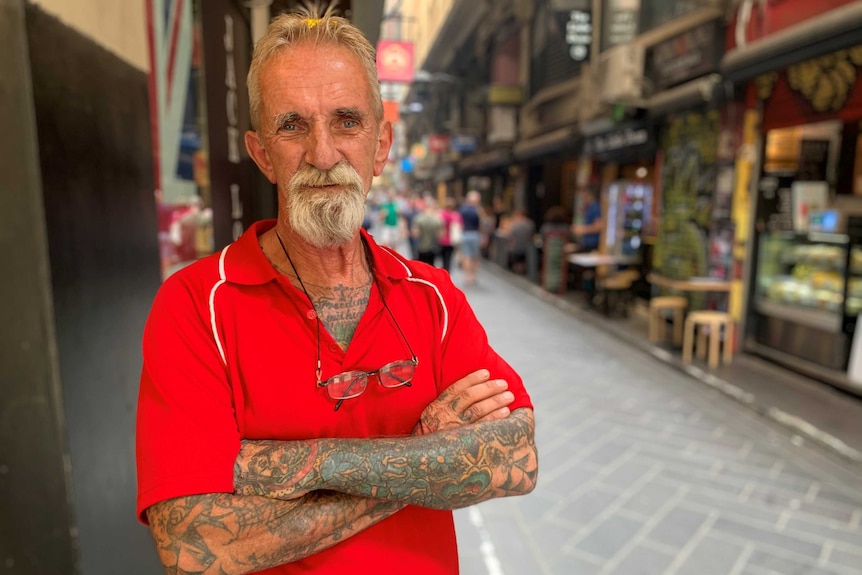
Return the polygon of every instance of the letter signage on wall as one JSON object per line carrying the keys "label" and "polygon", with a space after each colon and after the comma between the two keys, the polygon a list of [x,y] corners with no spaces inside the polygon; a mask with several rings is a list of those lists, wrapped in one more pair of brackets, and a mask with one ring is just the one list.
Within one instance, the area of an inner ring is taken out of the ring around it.
{"label": "letter signage on wall", "polygon": [[569,54],[572,59],[578,62],[584,62],[589,58],[593,27],[592,26],[591,12],[584,10],[572,10],[569,14],[569,19],[566,25],[566,42],[569,47]]}
{"label": "letter signage on wall", "polygon": [[248,106],[248,98],[245,80],[250,62],[251,48],[250,30],[243,14],[234,3],[227,0],[208,0],[201,3],[206,89],[208,134],[215,247],[219,249],[237,238],[251,222],[251,192],[253,165],[244,146],[244,133],[251,128]]}

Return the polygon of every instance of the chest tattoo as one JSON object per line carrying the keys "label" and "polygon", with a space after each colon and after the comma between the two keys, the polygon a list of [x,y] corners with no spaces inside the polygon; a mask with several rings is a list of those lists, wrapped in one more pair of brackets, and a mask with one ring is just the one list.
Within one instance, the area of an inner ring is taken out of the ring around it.
{"label": "chest tattoo", "polygon": [[[326,286],[311,284],[305,284],[310,298],[323,326],[344,351],[346,350],[357,328],[359,322],[367,307],[370,296],[371,282],[370,277],[367,282],[359,286],[348,286],[344,285]],[[282,267],[273,263],[276,270],[290,278],[292,282],[298,289],[302,289],[295,275]]]}
{"label": "chest tattoo", "polygon": [[366,310],[370,295],[371,284],[355,287],[341,285],[329,287],[316,286],[310,292],[317,312],[322,323],[326,329],[343,349],[347,348],[355,332],[361,317]]}

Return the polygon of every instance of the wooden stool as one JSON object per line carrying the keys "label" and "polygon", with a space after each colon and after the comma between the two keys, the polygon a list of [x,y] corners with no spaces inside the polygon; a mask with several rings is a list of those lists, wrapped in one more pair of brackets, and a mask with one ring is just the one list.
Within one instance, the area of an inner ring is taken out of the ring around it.
{"label": "wooden stool", "polygon": [[686,364],[691,363],[694,342],[695,328],[699,326],[697,337],[697,356],[701,359],[706,356],[707,335],[703,329],[709,327],[709,353],[708,364],[710,369],[716,369],[719,364],[719,351],[722,325],[725,332],[724,361],[727,365],[732,359],[734,323],[729,313],[714,311],[697,311],[689,313],[685,321],[685,329],[682,361]]}
{"label": "wooden stool", "polygon": [[673,345],[680,346],[683,342],[683,329],[684,311],[688,305],[687,298],[680,296],[660,296],[651,298],[649,306],[649,341],[656,342],[664,338],[664,319],[662,312],[666,310],[673,310]]}

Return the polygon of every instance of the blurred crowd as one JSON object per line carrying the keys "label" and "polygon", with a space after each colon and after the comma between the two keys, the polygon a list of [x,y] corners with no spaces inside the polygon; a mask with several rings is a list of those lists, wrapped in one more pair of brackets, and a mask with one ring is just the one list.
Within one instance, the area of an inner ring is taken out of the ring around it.
{"label": "blurred crowd", "polygon": [[409,257],[449,271],[454,265],[463,271],[466,285],[475,283],[478,258],[490,259],[519,274],[527,274],[531,250],[540,254],[545,238],[550,234],[565,234],[566,252],[589,252],[597,249],[602,220],[599,204],[594,189],[579,190],[580,213],[574,218],[562,205],[548,209],[539,227],[529,216],[525,207],[507,209],[502,199],[496,195],[489,204],[483,203],[480,192],[471,189],[461,200],[448,196],[441,201],[431,193],[413,193],[391,189],[375,188],[369,193],[363,227],[381,244],[396,250]]}
{"label": "blurred crowd", "polygon": [[453,197],[446,197],[442,202],[429,193],[411,194],[390,189],[374,189],[369,195],[363,227],[382,245],[395,249],[409,257],[449,271],[454,264],[463,271],[465,285],[475,284],[479,258],[489,256],[490,239],[496,231],[499,220],[490,208],[482,204],[481,193],[471,190],[460,201]]}

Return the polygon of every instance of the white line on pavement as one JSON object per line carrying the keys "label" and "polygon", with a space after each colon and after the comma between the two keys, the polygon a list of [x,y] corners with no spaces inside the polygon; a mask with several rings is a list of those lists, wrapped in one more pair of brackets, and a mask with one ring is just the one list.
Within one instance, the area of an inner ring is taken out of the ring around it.
{"label": "white line on pavement", "polygon": [[480,552],[483,558],[487,571],[488,575],[503,575],[501,563],[496,553],[495,546],[487,529],[481,512],[474,506],[469,509],[469,518],[471,523],[476,529],[479,535],[480,543]]}

